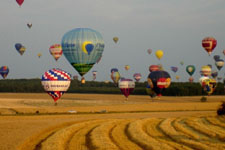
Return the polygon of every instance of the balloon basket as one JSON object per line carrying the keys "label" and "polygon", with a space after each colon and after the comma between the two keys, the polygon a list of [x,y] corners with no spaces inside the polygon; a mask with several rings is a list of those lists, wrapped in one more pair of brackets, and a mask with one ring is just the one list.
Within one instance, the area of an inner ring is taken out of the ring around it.
{"label": "balloon basket", "polygon": [[54,106],[57,106],[59,104],[56,102],[55,101]]}

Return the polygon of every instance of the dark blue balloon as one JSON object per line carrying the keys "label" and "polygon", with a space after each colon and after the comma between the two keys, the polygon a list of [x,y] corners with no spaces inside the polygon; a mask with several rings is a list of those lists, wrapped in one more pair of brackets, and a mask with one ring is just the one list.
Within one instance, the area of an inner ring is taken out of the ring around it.
{"label": "dark blue balloon", "polygon": [[22,46],[22,44],[18,43],[17,44],[16,42],[15,47],[18,52]]}

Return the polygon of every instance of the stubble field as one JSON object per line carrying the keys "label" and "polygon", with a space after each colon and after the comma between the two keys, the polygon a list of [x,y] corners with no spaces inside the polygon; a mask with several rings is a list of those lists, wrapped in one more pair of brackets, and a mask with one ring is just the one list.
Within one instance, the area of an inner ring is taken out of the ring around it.
{"label": "stubble field", "polygon": [[131,95],[127,102],[122,95],[86,94],[72,94],[66,93],[59,101],[57,106],[54,106],[54,101],[46,94],[16,93],[2,93],[0,97],[0,150],[13,150],[17,149],[22,150],[68,150],[77,149],[88,150],[103,149],[107,150],[116,149],[126,150],[130,149],[134,150],[171,149],[197,149],[202,150],[207,149],[211,150],[218,149],[225,149],[225,117],[218,117],[215,112],[223,100],[225,100],[225,96],[209,96],[207,102],[200,102],[200,97],[162,97],[159,99],[151,99],[147,96],[139,96]]}

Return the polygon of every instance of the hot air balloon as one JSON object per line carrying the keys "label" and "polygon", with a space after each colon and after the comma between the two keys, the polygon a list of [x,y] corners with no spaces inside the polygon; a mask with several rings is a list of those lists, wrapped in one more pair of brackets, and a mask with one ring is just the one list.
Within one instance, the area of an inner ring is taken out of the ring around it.
{"label": "hot air balloon", "polygon": [[2,66],[0,69],[0,73],[3,78],[5,79],[7,76],[9,72],[9,70],[7,66]]}
{"label": "hot air balloon", "polygon": [[62,39],[62,45],[63,53],[69,62],[81,76],[85,75],[93,66],[102,55],[104,48],[104,42],[102,37],[100,33],[92,29],[86,28],[77,28],[70,31],[65,34],[64,35]]}
{"label": "hot air balloon", "polygon": [[131,79],[122,79],[124,80],[120,80],[119,83],[119,87],[121,91],[126,98],[127,100],[128,98],[128,97],[133,90],[134,90],[135,86],[135,82]]}
{"label": "hot air balloon", "polygon": [[23,0],[16,0],[16,1],[20,7],[23,3],[25,1]]}
{"label": "hot air balloon", "polygon": [[111,74],[111,78],[116,85],[120,79],[120,73],[118,72],[112,72]]}
{"label": "hot air balloon", "polygon": [[21,54],[19,55],[23,55],[23,54],[26,50],[26,48],[20,43],[16,43],[15,46],[16,50]]}
{"label": "hot air balloon", "polygon": [[150,89],[152,88],[148,85],[147,84],[146,90],[147,94],[152,98],[157,96],[153,89]]}
{"label": "hot air balloon", "polygon": [[152,49],[148,49],[147,51],[149,55],[150,54],[152,53]]}
{"label": "hot air balloon", "polygon": [[36,55],[40,58],[42,55],[43,54],[39,53]]}
{"label": "hot air balloon", "polygon": [[211,37],[205,37],[202,41],[202,45],[205,50],[206,50],[209,55],[211,55],[212,51],[213,51],[217,44],[217,40],[215,38]]}
{"label": "hot air balloon", "polygon": [[171,65],[171,70],[175,73],[178,71],[178,67],[172,66]]}
{"label": "hot air balloon", "polygon": [[176,78],[178,81],[180,78],[180,76],[177,75]]}
{"label": "hot air balloon", "polygon": [[162,50],[157,50],[155,53],[156,57],[160,60],[163,56],[163,54],[164,54]]}
{"label": "hot air balloon", "polygon": [[191,75],[191,77],[189,77],[189,81],[191,84],[194,80],[194,79]]}
{"label": "hot air balloon", "polygon": [[219,60],[220,58],[220,56],[218,55],[214,55],[214,57],[213,57],[215,61]]}
{"label": "hot air balloon", "polygon": [[32,23],[27,23],[27,27],[30,28],[32,27]]}
{"label": "hot air balloon", "polygon": [[211,74],[211,69],[208,65],[206,66],[202,66],[200,73],[202,76],[210,76]]}
{"label": "hot air balloon", "polygon": [[218,72],[217,71],[213,71],[211,74],[211,75],[215,80],[217,78],[218,74]]}
{"label": "hot air balloon", "polygon": [[55,44],[53,45],[49,48],[50,55],[51,54],[53,56],[56,61],[60,58],[63,52],[62,53],[62,48],[60,44]]}
{"label": "hot air balloon", "polygon": [[131,68],[130,67],[129,65],[125,65],[124,69],[125,67],[125,71],[126,69],[127,71]]}
{"label": "hot air balloon", "polygon": [[143,76],[139,73],[135,73],[133,76],[133,77],[136,81],[137,83],[142,77]]}
{"label": "hot air balloon", "polygon": [[93,79],[93,81],[96,79],[97,71],[93,70],[95,71],[92,71]]}
{"label": "hot air balloon", "polygon": [[53,68],[53,69],[46,71],[42,77],[42,79],[41,83],[45,91],[52,97],[55,102],[67,91],[70,85],[71,79],[71,75],[65,71],[61,70],[62,69],[57,69]]}
{"label": "hot air balloon", "polygon": [[119,38],[117,37],[113,37],[113,40],[116,44],[118,42]]}
{"label": "hot air balloon", "polygon": [[222,59],[218,59],[215,63],[216,66],[218,70],[222,70],[221,69],[224,65],[224,60]]}
{"label": "hot air balloon", "polygon": [[161,96],[163,91],[170,86],[171,80],[169,73],[165,71],[154,71],[150,73],[147,80],[148,80],[148,84],[150,87],[150,88],[154,90],[154,92],[158,95],[156,96]]}
{"label": "hot air balloon", "polygon": [[149,66],[149,71],[151,72],[155,71],[159,71],[160,70],[158,65],[153,65]]}
{"label": "hot air balloon", "polygon": [[195,70],[195,66],[193,65],[188,65],[186,68],[186,72],[191,76],[194,74]]}
{"label": "hot air balloon", "polygon": [[225,50],[224,48],[223,53],[225,56]]}
{"label": "hot air balloon", "polygon": [[210,95],[215,91],[216,85],[216,81],[217,80],[213,79],[208,78],[209,79],[205,78],[207,79],[203,79],[201,82],[201,85],[204,91],[207,92],[208,95]]}

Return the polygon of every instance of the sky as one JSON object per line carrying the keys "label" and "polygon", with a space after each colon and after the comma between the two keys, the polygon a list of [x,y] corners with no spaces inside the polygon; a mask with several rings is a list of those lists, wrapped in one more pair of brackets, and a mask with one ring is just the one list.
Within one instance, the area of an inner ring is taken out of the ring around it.
{"label": "sky", "polygon": [[[0,6],[0,66],[7,65],[10,71],[7,78],[11,79],[40,78],[45,71],[54,68],[60,68],[74,75],[78,75],[77,71],[73,68],[63,55],[57,62],[53,58],[49,52],[49,47],[53,44],[57,43],[61,44],[61,39],[65,33],[75,28],[91,28],[101,33],[103,37],[105,44],[102,60],[91,69],[85,76],[86,80],[92,80],[92,70],[98,70],[97,81],[111,80],[110,75],[111,68],[118,68],[121,76],[128,78],[133,78],[134,73],[142,73],[142,82],[146,81],[149,72],[148,69],[151,64],[162,64],[165,70],[169,72],[172,78],[172,81],[176,81],[175,76],[179,75],[182,82],[188,81],[189,75],[185,70],[187,65],[195,65],[196,70],[193,76],[196,82],[200,77],[200,70],[202,66],[209,64],[213,65],[212,70],[217,71],[213,57],[215,55],[220,55],[223,60],[225,57],[222,52],[225,47],[225,0],[25,0],[21,8],[16,2],[16,0],[2,0]],[[208,36],[212,36],[217,39],[217,45],[210,57],[201,45],[202,39]],[[26,51],[22,57],[14,47],[15,43],[21,43],[26,47]],[[164,50],[164,57],[159,61],[155,56],[155,51],[159,49]],[[176,73],[172,72],[170,66],[177,66],[178,70]],[[225,69],[223,68],[219,71],[219,76],[224,77]],[[116,36],[120,38],[116,45],[112,38]],[[130,64],[130,70],[126,71],[123,67]],[[32,29],[27,28],[27,23],[32,23]],[[146,53],[149,48],[153,50],[152,54]],[[42,58],[37,57],[37,53],[42,53]],[[179,65],[182,60],[184,65]]]}

